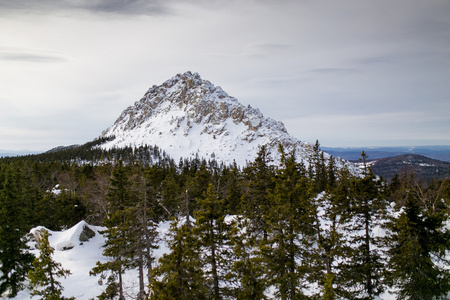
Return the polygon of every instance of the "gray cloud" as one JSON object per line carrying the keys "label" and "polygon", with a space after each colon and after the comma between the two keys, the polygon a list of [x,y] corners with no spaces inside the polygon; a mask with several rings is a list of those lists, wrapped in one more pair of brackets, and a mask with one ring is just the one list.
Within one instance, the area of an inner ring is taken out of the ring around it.
{"label": "gray cloud", "polygon": [[67,10],[91,13],[101,13],[127,15],[143,15],[164,14],[168,12],[164,1],[158,0],[78,0],[43,0],[39,1],[29,0],[17,0],[13,1],[0,1],[0,13],[5,14],[9,12],[24,13],[46,13],[44,14],[62,12]]}
{"label": "gray cloud", "polygon": [[361,71],[355,68],[343,68],[325,67],[323,68],[319,68],[313,69],[306,71],[309,73],[319,74],[326,75],[337,75],[352,74],[360,72]]}
{"label": "gray cloud", "polygon": [[[333,0],[313,1],[285,0],[281,3],[274,0],[151,0],[147,1],[91,0],[16,0],[0,2],[0,34],[4,46],[0,48],[0,80],[2,87],[0,98],[0,127],[4,131],[2,145],[18,136],[25,142],[36,127],[46,132],[56,124],[65,131],[51,139],[42,133],[40,140],[30,138],[37,146],[49,141],[45,148],[86,141],[98,135],[113,122],[123,109],[140,98],[151,85],[161,83],[177,73],[189,70],[197,72],[242,102],[257,107],[267,116],[285,122],[291,134],[303,140],[313,141],[317,139],[327,146],[399,144],[404,136],[409,138],[408,143],[416,144],[433,134],[435,141],[448,144],[449,119],[448,114],[450,55],[450,25],[448,19],[450,4],[449,0],[385,0],[375,1]],[[7,133],[12,124],[23,131]],[[30,149],[34,146],[16,146]]]}
{"label": "gray cloud", "polygon": [[29,53],[22,53],[16,52],[18,53],[8,52],[0,52],[0,59],[2,60],[17,61],[27,62],[38,63],[58,63],[65,62],[68,61],[64,58],[56,56],[44,55]]}

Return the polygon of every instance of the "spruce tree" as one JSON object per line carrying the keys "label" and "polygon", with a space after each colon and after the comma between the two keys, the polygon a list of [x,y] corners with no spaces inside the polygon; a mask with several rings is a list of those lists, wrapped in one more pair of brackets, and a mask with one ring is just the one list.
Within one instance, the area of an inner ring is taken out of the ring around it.
{"label": "spruce tree", "polygon": [[[142,167],[138,165],[137,174],[133,184],[134,192],[135,204],[126,209],[126,214],[132,221],[127,232],[130,243],[128,247],[128,255],[131,259],[131,267],[138,267],[139,291],[137,299],[146,299],[148,294],[145,287],[145,276],[150,283],[152,274],[151,271],[154,259],[153,254],[153,250],[158,248],[158,233],[156,229],[158,218],[154,208],[157,206],[157,200],[148,193],[148,188],[146,178],[142,172]],[[145,267],[147,271],[146,277],[144,274]]]}
{"label": "spruce tree", "polygon": [[249,230],[249,220],[242,216],[236,216],[230,231],[230,239],[232,244],[233,256],[233,260],[231,268],[229,272],[226,276],[227,280],[233,284],[237,285],[234,291],[235,298],[242,300],[251,300],[266,299],[265,293],[267,286],[267,279],[266,275],[267,271],[266,265],[259,249],[259,247],[256,247],[255,237]]}
{"label": "spruce tree", "polygon": [[174,218],[171,223],[169,231],[165,238],[170,251],[162,256],[159,260],[157,265],[153,270],[153,274],[149,287],[151,292],[150,299],[197,300],[207,299],[208,290],[204,282],[204,274],[200,257],[200,248],[199,241],[192,231],[192,228],[178,218]]}
{"label": "spruce tree", "polygon": [[219,196],[210,183],[207,190],[201,198],[197,199],[198,209],[193,213],[196,221],[193,231],[198,236],[203,254],[201,258],[203,263],[202,264],[205,269],[205,283],[211,291],[209,298],[218,300],[230,293],[222,282],[226,274],[230,270],[230,249],[229,226],[225,221],[225,202]]}
{"label": "spruce tree", "polygon": [[265,217],[269,229],[267,242],[263,244],[261,250],[268,267],[268,273],[269,283],[275,287],[275,295],[281,299],[299,299],[304,297],[304,288],[307,283],[305,279],[309,271],[306,262],[311,253],[315,229],[314,220],[315,209],[313,204],[314,190],[314,185],[306,176],[306,172],[302,166],[295,161],[295,151],[287,155],[280,145],[281,161],[275,180],[275,188],[269,192],[270,210],[266,212]]}
{"label": "spruce tree", "polygon": [[349,223],[344,234],[349,237],[348,242],[351,246],[350,259],[347,263],[341,264],[340,269],[346,279],[342,285],[344,289],[348,294],[347,297],[352,297],[356,299],[371,299],[383,292],[384,288],[382,275],[385,268],[384,264],[381,258],[381,239],[374,235],[374,229],[383,227],[383,221],[386,215],[386,208],[387,202],[383,193],[383,183],[375,177],[370,168],[368,168],[364,177],[360,178],[356,178],[352,180],[350,190],[348,191],[350,216]]}
{"label": "spruce tree", "polygon": [[264,216],[266,212],[270,210],[270,204],[268,198],[269,191],[273,188],[272,178],[276,175],[274,169],[271,165],[270,153],[265,145],[262,145],[254,162],[250,163],[244,170],[244,174],[247,185],[244,189],[244,193],[241,198],[241,212],[248,220],[248,231],[255,236],[255,242],[259,243],[262,239],[267,239],[267,233],[268,229]]}
{"label": "spruce tree", "polygon": [[412,177],[408,178],[404,177],[397,195],[397,217],[394,216],[388,226],[389,230],[386,242],[389,247],[388,254],[388,283],[396,289],[397,299],[425,300],[438,299],[447,295],[450,291],[450,263],[445,257],[450,249],[450,232],[446,225],[448,218],[448,204],[450,200],[443,192],[442,186],[432,184],[428,189],[424,188]]}
{"label": "spruce tree", "polygon": [[235,162],[230,168],[224,167],[222,171],[221,177],[219,178],[220,184],[218,187],[220,196],[224,198],[227,214],[234,215],[240,212],[240,208],[242,193],[242,189],[240,181],[240,175],[239,168]]}
{"label": "spruce tree", "polygon": [[[329,297],[341,295],[339,286],[340,287],[345,279],[340,271],[340,266],[350,259],[350,248],[346,242],[346,238],[344,234],[346,223],[345,213],[342,212],[341,205],[346,202],[341,199],[339,192],[341,190],[336,188],[328,192],[319,194],[316,198],[317,209],[315,218],[316,230],[316,245],[313,249],[313,254],[311,257],[311,273],[308,279],[312,282],[316,282],[323,287],[323,295],[324,299],[333,299]],[[337,186],[341,185],[338,181]]]}
{"label": "spruce tree", "polygon": [[26,211],[26,204],[20,193],[20,185],[21,185],[19,173],[10,166],[0,169],[1,177],[3,180],[0,184],[0,296],[15,297],[19,291],[25,288],[24,282],[31,266],[34,256],[28,252],[29,249],[26,243],[26,236],[30,228]]}
{"label": "spruce tree", "polygon": [[106,240],[104,247],[103,255],[111,259],[104,263],[97,262],[96,266],[91,271],[91,275],[100,275],[102,281],[107,279],[107,286],[105,290],[99,297],[101,299],[110,299],[117,296],[120,300],[125,300],[123,282],[123,275],[126,269],[131,267],[131,263],[132,255],[129,250],[131,245],[133,236],[131,232],[133,220],[129,209],[133,204],[131,185],[129,178],[129,169],[120,160],[113,170],[112,178],[110,179],[111,185],[107,195],[107,199],[109,206],[109,211],[104,221],[105,231],[101,232],[105,236]]}
{"label": "spruce tree", "polygon": [[39,257],[36,257],[33,263],[33,269],[29,271],[28,276],[30,283],[33,288],[31,295],[41,296],[41,300],[52,300],[65,299],[72,300],[76,298],[70,296],[69,298],[62,296],[63,287],[57,278],[61,277],[65,278],[71,274],[70,271],[62,268],[60,263],[55,262],[52,257],[54,250],[50,245],[48,240],[49,234],[47,230],[45,230],[42,237],[39,241],[39,249],[40,253]]}

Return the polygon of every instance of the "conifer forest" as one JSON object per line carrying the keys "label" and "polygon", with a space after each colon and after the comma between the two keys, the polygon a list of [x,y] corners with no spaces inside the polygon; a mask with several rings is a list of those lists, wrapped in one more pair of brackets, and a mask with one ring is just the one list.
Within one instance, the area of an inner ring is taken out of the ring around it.
{"label": "conifer forest", "polygon": [[[397,299],[446,299],[450,291],[450,233],[449,229],[450,197],[450,179],[444,179],[422,183],[411,173],[399,174],[392,178],[377,178],[367,166],[358,175],[336,167],[331,160],[326,160],[316,143],[314,156],[307,162],[296,161],[295,155],[280,148],[280,161],[270,161],[266,147],[260,147],[257,158],[245,166],[224,165],[212,160],[193,159],[174,161],[156,147],[125,148],[104,151],[92,144],[36,155],[0,158],[0,297],[13,298],[26,287],[44,299],[63,299],[57,278],[71,272],[51,260],[52,249],[46,242],[45,233],[40,244],[41,257],[37,258],[29,252],[28,234],[33,227],[42,226],[51,230],[64,230],[83,220],[93,225],[103,226],[106,242],[102,251],[109,261],[96,264],[90,275],[100,277],[104,287],[97,299],[373,299],[388,289],[395,291]],[[132,298],[124,292],[122,275],[129,269],[138,270],[139,290]],[[153,253],[163,239],[168,246],[169,252],[156,260]],[[156,231],[157,224],[170,220],[170,229],[164,237]]]}

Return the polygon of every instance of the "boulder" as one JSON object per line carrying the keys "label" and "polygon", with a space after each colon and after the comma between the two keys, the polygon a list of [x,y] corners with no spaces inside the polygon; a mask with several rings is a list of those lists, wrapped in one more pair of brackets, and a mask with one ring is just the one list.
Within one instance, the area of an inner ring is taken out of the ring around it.
{"label": "boulder", "polygon": [[86,242],[90,239],[95,236],[95,232],[89,227],[90,226],[84,225],[82,232],[80,234],[79,238],[80,242]]}

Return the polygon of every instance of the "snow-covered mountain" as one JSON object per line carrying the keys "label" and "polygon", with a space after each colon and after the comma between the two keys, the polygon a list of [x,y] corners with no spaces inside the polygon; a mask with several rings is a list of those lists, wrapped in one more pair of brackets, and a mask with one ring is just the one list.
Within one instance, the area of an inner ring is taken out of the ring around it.
{"label": "snow-covered mountain", "polygon": [[[289,135],[283,123],[266,117],[257,109],[243,105],[235,98],[230,96],[218,86],[214,86],[211,82],[202,79],[198,73],[185,72],[168,80],[161,85],[150,88],[143,98],[123,111],[121,115],[112,126],[103,132],[101,137],[115,137],[101,147],[105,149],[115,147],[119,148],[125,146],[156,145],[176,160],[180,158],[198,157],[208,159],[213,158],[228,164],[235,162],[242,166],[256,158],[260,145],[265,145],[272,154],[274,161],[278,163],[278,145],[282,144],[288,152],[295,148],[297,152],[298,160],[308,164],[309,157],[314,153],[312,144],[301,141]],[[338,167],[348,162],[337,160]],[[331,156],[325,154],[326,160]]]}

